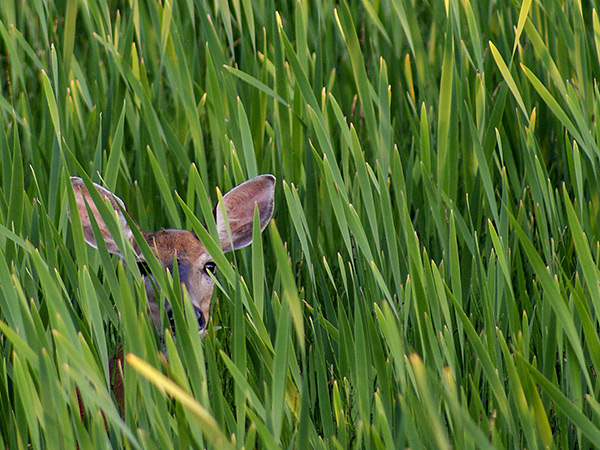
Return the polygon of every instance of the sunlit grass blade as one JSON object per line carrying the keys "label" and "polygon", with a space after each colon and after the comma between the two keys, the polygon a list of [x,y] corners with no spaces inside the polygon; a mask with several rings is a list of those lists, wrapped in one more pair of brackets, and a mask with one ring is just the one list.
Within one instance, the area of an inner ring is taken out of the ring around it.
{"label": "sunlit grass blade", "polygon": [[279,233],[275,225],[275,222],[271,222],[270,229],[271,240],[274,250],[281,277],[283,291],[281,296],[288,305],[293,324],[295,329],[300,349],[304,354],[305,348],[305,343],[304,324],[302,314],[302,305],[298,296],[298,292],[294,280],[290,264]]}
{"label": "sunlit grass blade", "polygon": [[438,186],[448,192],[450,187],[454,190],[454,186],[451,187],[452,179],[447,175],[453,175],[453,168],[456,162],[450,160],[448,152],[450,151],[448,139],[449,138],[452,114],[452,101],[454,62],[454,47],[452,39],[448,39],[444,51],[444,57],[442,65],[442,76],[440,82],[440,96],[438,102],[439,110],[438,108],[437,161],[437,178]]}
{"label": "sunlit grass blade", "polygon": [[105,169],[105,180],[107,188],[112,191],[115,189],[117,177],[119,173],[119,165],[121,161],[124,126],[126,106],[124,102],[122,110],[113,139],[110,154],[107,165]]}
{"label": "sunlit grass blade", "polygon": [[581,432],[586,435],[591,443],[600,442],[600,429],[590,420],[561,392],[559,388],[542,375],[536,368],[526,361],[518,353],[517,356],[526,366],[533,378],[535,378],[543,391],[547,392],[557,407],[573,421]]}
{"label": "sunlit grass blade", "polygon": [[233,449],[235,448],[223,433],[214,419],[208,412],[187,393],[182,389],[147,363],[135,355],[130,353],[126,357],[127,362],[137,371],[164,392],[170,395],[183,404],[186,408],[192,412],[202,430],[215,446],[224,449]]}
{"label": "sunlit grass blade", "polygon": [[273,90],[265,84],[259,80],[240,70],[230,66],[224,66],[225,69],[232,74],[270,96],[277,101],[287,108],[290,108],[290,105],[280,96]]}
{"label": "sunlit grass blade", "polygon": [[336,19],[347,47],[351,63],[355,81],[362,108],[364,113],[370,138],[373,146],[377,148],[380,146],[379,135],[377,132],[376,119],[373,104],[373,100],[377,103],[379,99],[373,98],[372,87],[367,75],[363,58],[358,39],[347,2],[344,0],[339,9],[335,10]]}
{"label": "sunlit grass blade", "polygon": [[510,71],[499,52],[495,45],[491,42],[489,42],[489,47],[491,51],[493,57],[504,79],[516,100],[521,110],[525,116],[528,116],[528,113],[523,101],[519,88],[518,88]]}

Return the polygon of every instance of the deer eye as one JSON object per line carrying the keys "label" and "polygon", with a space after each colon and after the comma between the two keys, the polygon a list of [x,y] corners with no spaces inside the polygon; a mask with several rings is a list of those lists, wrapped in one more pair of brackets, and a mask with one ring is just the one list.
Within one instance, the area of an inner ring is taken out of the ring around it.
{"label": "deer eye", "polygon": [[144,261],[138,261],[137,264],[139,270],[141,275],[147,276],[150,275],[150,270],[148,264]]}
{"label": "deer eye", "polygon": [[216,272],[216,265],[214,262],[210,261],[205,264],[204,267],[205,272],[210,273],[214,275]]}

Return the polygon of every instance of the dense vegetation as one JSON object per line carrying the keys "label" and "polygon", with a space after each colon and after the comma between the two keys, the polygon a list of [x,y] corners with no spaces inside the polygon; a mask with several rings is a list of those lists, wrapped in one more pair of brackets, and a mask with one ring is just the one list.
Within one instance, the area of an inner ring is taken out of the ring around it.
{"label": "dense vegetation", "polygon": [[[0,15],[0,448],[264,448],[587,448],[600,445],[600,269],[600,87],[600,21],[590,2],[355,0],[308,2],[166,0],[3,0]],[[142,228],[180,227],[195,230],[212,221],[212,208],[221,192],[260,172],[277,176],[275,219],[252,246],[229,255],[213,254],[219,270],[208,333],[201,337],[178,288],[177,274],[155,273],[162,294],[175,306],[175,340],[165,332],[166,365],[159,336],[146,311],[144,285],[131,246],[124,246],[125,260],[85,245],[80,228],[67,217],[67,206],[74,201],[69,175],[87,176],[118,194]],[[121,415],[109,386],[108,361],[121,343],[129,357],[125,369],[125,413]]]}

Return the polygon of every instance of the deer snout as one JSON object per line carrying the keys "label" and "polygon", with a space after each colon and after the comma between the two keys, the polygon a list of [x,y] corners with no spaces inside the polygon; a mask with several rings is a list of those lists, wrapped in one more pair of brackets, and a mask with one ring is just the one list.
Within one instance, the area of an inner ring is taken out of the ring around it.
{"label": "deer snout", "polygon": [[[206,326],[206,320],[204,314],[198,309],[194,307],[195,317],[197,321],[198,325],[200,331],[204,331],[204,330]],[[175,328],[175,323],[173,313],[173,311],[169,308],[167,312],[167,315],[171,329],[172,330],[176,329]]]}

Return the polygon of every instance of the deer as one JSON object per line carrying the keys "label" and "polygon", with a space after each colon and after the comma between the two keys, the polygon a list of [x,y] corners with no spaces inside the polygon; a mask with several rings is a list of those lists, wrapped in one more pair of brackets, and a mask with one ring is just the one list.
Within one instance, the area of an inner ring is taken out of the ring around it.
{"label": "deer", "polygon": [[[133,222],[165,270],[172,271],[176,260],[182,292],[186,290],[190,299],[200,331],[206,330],[210,314],[210,308],[214,287],[215,263],[203,244],[193,231],[179,229],[163,229],[153,232],[144,231],[137,224]],[[273,215],[275,176],[268,174],[263,174],[250,179],[238,185],[225,194],[215,208],[213,212],[220,242],[223,252],[227,252],[248,246],[252,241],[254,210],[258,208],[261,233],[265,228]],[[71,182],[86,244],[98,249],[92,226],[91,214],[110,253],[123,257],[114,238],[110,233],[82,179],[78,177],[71,177]],[[134,235],[125,217],[126,208],[124,202],[114,194],[100,185],[92,183],[104,201],[108,201],[116,214],[123,236],[131,243],[136,254],[138,265],[144,266],[144,258],[134,239]],[[122,374],[123,355],[122,347],[109,362],[111,386],[120,410],[124,415],[124,398]],[[160,309],[155,290],[156,285],[151,274],[141,269],[148,301],[148,312],[157,329],[160,330]],[[164,307],[170,322],[172,322],[171,306],[166,303]],[[79,411],[83,411],[81,403]]]}

